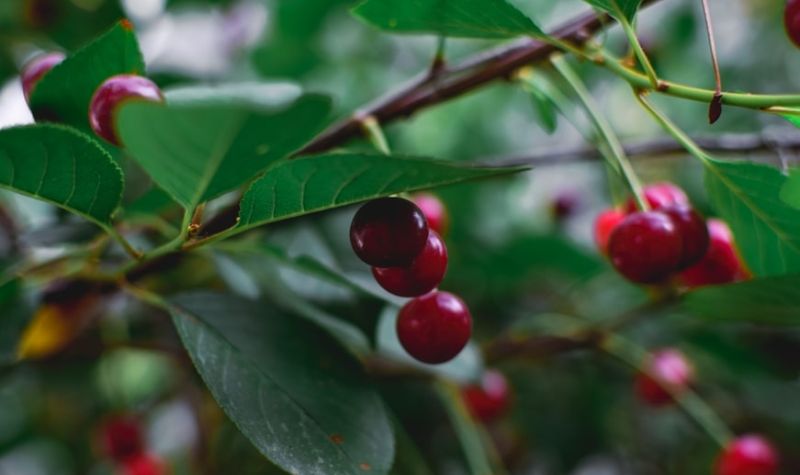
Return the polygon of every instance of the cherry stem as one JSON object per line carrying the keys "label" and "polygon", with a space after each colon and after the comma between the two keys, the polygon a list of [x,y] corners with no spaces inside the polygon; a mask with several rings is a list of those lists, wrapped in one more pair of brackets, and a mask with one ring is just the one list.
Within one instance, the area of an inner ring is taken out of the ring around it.
{"label": "cherry stem", "polygon": [[714,32],[708,0],[701,0],[706,26],[710,50],[711,58],[715,79],[715,92],[720,95],[722,91],[722,83],[720,70],[718,60],[716,44],[714,36]]}
{"label": "cherry stem", "polygon": [[[722,448],[726,447],[733,437],[733,433],[716,413],[695,391],[688,387],[679,389],[667,384],[660,386],[671,395],[684,412],[692,418]],[[651,360],[651,355],[643,348],[631,341],[617,334],[609,333],[599,346],[599,348],[630,366],[637,371],[643,372],[659,383],[658,377],[650,372],[645,363]]]}
{"label": "cherry stem", "polygon": [[636,34],[634,26],[629,22],[621,11],[617,8],[619,17],[619,21],[634,53],[645,72],[649,80],[651,87],[655,89],[659,87],[659,80],[654,68],[641,45]]}
{"label": "cherry stem", "polygon": [[646,211],[649,207],[643,193],[641,184],[628,158],[622,145],[611,126],[602,114],[599,107],[592,97],[587,88],[562,55],[555,55],[550,59],[554,67],[574,91],[595,128],[599,139],[607,146],[601,148],[601,152],[607,147],[607,151],[605,155],[609,162],[619,173],[636,200],[639,209]]}
{"label": "cherry stem", "polygon": [[389,155],[391,152],[386,138],[377,119],[373,116],[368,116],[360,119],[360,123],[365,133],[368,137],[370,141],[377,150],[383,154]]}
{"label": "cherry stem", "polygon": [[663,129],[671,135],[691,154],[707,165],[711,162],[711,157],[704,151],[683,131],[670,119],[655,108],[646,98],[644,93],[640,92],[636,94],[637,100],[648,113],[661,125]]}

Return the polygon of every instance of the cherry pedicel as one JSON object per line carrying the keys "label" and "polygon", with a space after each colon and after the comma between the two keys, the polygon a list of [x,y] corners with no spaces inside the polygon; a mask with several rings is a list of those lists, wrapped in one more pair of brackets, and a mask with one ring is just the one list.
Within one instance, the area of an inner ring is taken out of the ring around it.
{"label": "cherry pedicel", "polygon": [[95,92],[90,102],[89,115],[89,121],[94,133],[111,143],[119,146],[120,142],[116,129],[116,120],[115,116],[121,104],[133,100],[141,101],[162,102],[164,97],[157,85],[145,77],[134,75],[117,75],[106,80]]}
{"label": "cherry pedicel", "polygon": [[690,206],[677,204],[665,208],[661,210],[669,216],[676,225],[683,241],[683,253],[679,268],[683,269],[692,265],[700,261],[706,253],[709,246],[710,238],[707,224],[703,217]]}
{"label": "cherry pedicel", "polygon": [[417,360],[430,364],[438,364],[446,362],[456,357],[466,345],[471,335],[472,318],[466,304],[458,297],[448,292],[434,291],[424,296],[415,298],[404,305],[399,312],[396,328],[399,341],[406,351]]}
{"label": "cherry pedicel", "polygon": [[[674,205],[690,205],[689,199],[683,190],[675,184],[667,182],[661,182],[645,186],[643,192],[646,200],[652,210],[659,210]],[[632,198],[625,203],[625,211],[628,213],[636,212],[638,208],[635,200]]]}
{"label": "cherry pedicel", "polygon": [[134,417],[122,415],[124,416],[116,416],[106,421],[101,428],[103,445],[105,450],[109,457],[117,461],[124,461],[143,453],[145,446],[140,424]]}
{"label": "cherry pedicel", "polygon": [[756,434],[748,434],[740,437],[732,441],[720,456],[717,462],[716,475],[774,475],[778,474],[779,460],[777,452],[768,440]]}
{"label": "cherry pedicel", "polygon": [[445,236],[449,228],[449,215],[446,207],[438,197],[429,193],[420,193],[412,197],[413,202],[419,207],[426,219],[430,229],[437,232],[441,236]]}
{"label": "cherry pedicel", "polygon": [[167,475],[169,471],[165,463],[157,456],[150,454],[140,454],[140,455],[124,462],[122,465],[122,469],[119,473],[119,475]]}
{"label": "cherry pedicel", "polygon": [[507,381],[503,374],[496,370],[487,370],[483,375],[479,384],[467,386],[461,392],[467,407],[474,418],[483,422],[488,422],[497,418],[505,413],[510,404],[510,393]]}
{"label": "cherry pedicel", "polygon": [[784,12],[784,25],[787,33],[791,41],[798,47],[800,47],[800,0],[788,0]]}
{"label": "cherry pedicel", "polygon": [[683,244],[681,235],[672,219],[664,213],[656,211],[636,212],[627,216],[613,231],[609,240],[609,256],[614,267],[626,278],[637,283],[653,284],[664,281],[677,269],[683,257]]}
{"label": "cherry pedicel", "polygon": [[725,222],[717,219],[709,219],[707,223],[710,239],[708,249],[701,260],[680,274],[681,281],[688,287],[693,288],[708,285],[718,285],[746,279],[748,274],[740,258],[736,249],[733,236],[730,229]]}
{"label": "cherry pedicel", "polygon": [[602,254],[607,255],[608,253],[608,242],[613,231],[617,226],[621,222],[625,219],[626,215],[623,211],[615,209],[609,209],[599,214],[595,220],[594,225],[594,238],[597,248]]}
{"label": "cherry pedicel", "polygon": [[440,237],[435,231],[430,230],[428,235],[427,242],[421,253],[414,259],[409,267],[373,267],[372,272],[375,279],[384,289],[393,294],[403,297],[413,297],[423,295],[437,287],[444,277],[447,266],[447,249]]}
{"label": "cherry pedicel", "polygon": [[635,389],[638,396],[646,403],[653,406],[663,406],[673,402],[673,394],[664,387],[666,386],[671,389],[673,393],[679,393],[688,387],[694,379],[694,370],[692,366],[680,351],[673,349],[664,349],[653,354],[651,359],[647,363],[647,372],[642,372],[637,375],[635,382]]}
{"label": "cherry pedicel", "polygon": [[53,52],[40,55],[28,62],[24,67],[21,74],[21,81],[24,94],[26,101],[29,101],[31,95],[36,86],[45,75],[57,65],[61,63],[65,58],[65,54],[58,52]]}
{"label": "cherry pedicel", "polygon": [[411,265],[415,258],[421,253],[427,242],[429,229],[422,211],[412,202],[404,199],[391,197],[373,200],[362,206],[357,212],[353,219],[350,230],[350,241],[356,255],[367,264],[377,267],[405,267]]}

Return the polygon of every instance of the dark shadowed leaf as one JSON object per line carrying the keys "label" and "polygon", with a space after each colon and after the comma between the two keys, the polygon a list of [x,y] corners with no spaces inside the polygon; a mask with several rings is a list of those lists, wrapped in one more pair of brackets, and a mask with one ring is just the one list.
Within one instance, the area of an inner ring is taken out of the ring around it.
{"label": "dark shadowed leaf", "polygon": [[179,297],[173,301],[173,320],[186,347],[202,377],[221,406],[239,428],[264,455],[290,473],[309,475],[388,473],[393,459],[394,445],[391,425],[379,396],[366,383],[357,366],[327,335],[305,320],[287,316],[264,302],[253,302],[221,294],[197,293]]}
{"label": "dark shadowed leaf", "polygon": [[7,364],[15,361],[17,348],[20,338],[33,313],[32,307],[23,295],[21,282],[17,278],[0,284],[0,364]]}
{"label": "dark shadowed leaf", "polygon": [[624,18],[628,21],[632,22],[643,0],[584,0],[588,3],[595,7],[605,11],[617,19]]}

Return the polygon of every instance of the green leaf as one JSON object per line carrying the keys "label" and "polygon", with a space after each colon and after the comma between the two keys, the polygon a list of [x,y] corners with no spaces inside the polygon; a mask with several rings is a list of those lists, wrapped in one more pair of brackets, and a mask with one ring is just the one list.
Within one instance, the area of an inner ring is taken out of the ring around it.
{"label": "green leaf", "polygon": [[254,182],[242,199],[238,228],[242,230],[268,223],[334,208],[393,194],[435,187],[473,179],[482,178],[521,171],[523,168],[482,168],[458,166],[447,162],[432,161],[428,159],[393,156],[346,153],[308,157],[286,160],[269,171],[265,176]]}
{"label": "green leaf", "polygon": [[398,33],[430,33],[445,36],[475,38],[507,38],[519,36],[529,36],[546,37],[545,33],[529,18],[506,0],[367,0],[352,9],[354,14],[378,28]]}
{"label": "green leaf", "polygon": [[618,20],[624,19],[629,22],[633,22],[635,16],[643,0],[584,0],[588,3],[595,7],[605,11]]}
{"label": "green leaf", "polygon": [[388,473],[393,459],[394,447],[392,428],[384,407],[376,392],[369,387],[355,364],[328,336],[306,321],[286,316],[268,305],[214,293],[196,293],[177,298],[172,309],[173,319],[181,338],[200,374],[223,409],[261,453],[288,472],[314,475],[343,474]]}
{"label": "green leaf", "polygon": [[123,189],[123,178],[121,170],[98,144],[87,136],[68,128],[54,125],[35,125],[0,130],[0,186],[51,203],[78,214],[103,226],[109,224],[113,213],[121,201]]}
{"label": "green leaf", "polygon": [[16,359],[19,340],[28,322],[33,314],[33,308],[23,295],[21,281],[17,279],[13,279],[0,285],[0,363],[5,364],[13,363]]}
{"label": "green leaf", "polygon": [[167,95],[167,103],[131,102],[124,105],[118,113],[119,132],[125,147],[157,184],[185,208],[192,209],[198,204],[240,187],[275,162],[301,147],[323,126],[330,109],[329,99],[318,95],[303,95],[298,87],[284,84],[260,84],[178,90]]}
{"label": "green leaf", "polygon": [[540,74],[533,73],[533,74],[522,78],[523,89],[530,94],[536,116],[543,129],[550,135],[556,130],[558,117],[555,104],[552,97],[553,84]]}
{"label": "green leaf", "polygon": [[706,188],[716,211],[728,222],[736,238],[740,250],[751,271],[758,276],[769,276],[800,272],[800,210],[794,209],[781,200],[779,194],[787,178],[776,169],[765,165],[746,162],[727,162],[710,159],[706,163]]}
{"label": "green leaf", "polygon": [[758,324],[800,325],[800,275],[794,274],[760,279],[728,285],[707,287],[690,293],[686,296],[685,305],[690,312],[712,321],[740,321]]}
{"label": "green leaf", "polygon": [[30,98],[31,109],[36,117],[65,123],[85,130],[89,129],[88,116],[89,104],[97,88],[109,77],[120,74],[145,74],[145,66],[135,34],[129,22],[122,21],[91,43],[68,57],[60,64],[53,68],[37,85]]}

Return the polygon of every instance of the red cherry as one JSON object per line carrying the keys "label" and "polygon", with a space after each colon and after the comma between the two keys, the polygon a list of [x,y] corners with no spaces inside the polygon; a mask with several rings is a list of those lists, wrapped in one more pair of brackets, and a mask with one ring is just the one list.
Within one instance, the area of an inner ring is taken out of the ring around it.
{"label": "red cherry", "polygon": [[609,256],[614,267],[629,280],[639,283],[657,283],[664,280],[677,269],[683,256],[683,242],[677,227],[670,217],[659,211],[636,212],[627,216],[614,230],[609,241]]}
{"label": "red cherry", "polygon": [[89,123],[96,134],[114,145],[120,145],[115,126],[115,114],[121,104],[130,100],[162,102],[164,97],[157,85],[145,77],[134,75],[118,75],[110,78],[100,85],[91,99],[89,111]]}
{"label": "red cherry", "polygon": [[501,416],[508,408],[510,401],[510,393],[507,381],[503,374],[496,370],[487,370],[483,375],[479,384],[468,386],[462,390],[462,395],[467,407],[474,418],[484,422],[488,422]]}
{"label": "red cherry", "polygon": [[152,454],[140,454],[140,455],[124,462],[122,466],[122,471],[120,475],[165,475],[170,472],[164,462],[158,457]]}
{"label": "red cherry", "polygon": [[434,291],[424,296],[415,298],[404,305],[399,312],[396,328],[399,340],[406,351],[417,360],[430,364],[440,364],[455,358],[466,345],[471,335],[472,318],[466,304],[458,297],[448,292]]}
{"label": "red cherry", "polygon": [[708,250],[710,238],[707,225],[705,219],[691,207],[686,205],[672,205],[661,210],[670,217],[676,225],[683,241],[683,253],[679,268],[684,269],[700,261]]}
{"label": "red cherry", "polygon": [[598,249],[602,254],[607,255],[608,253],[608,243],[610,236],[619,223],[626,217],[625,213],[616,209],[609,209],[599,214],[595,220],[594,227],[594,239]]}
{"label": "red cherry", "polygon": [[[676,185],[668,182],[661,182],[646,186],[643,191],[646,199],[651,209],[658,210],[669,206],[678,204],[683,205],[689,205],[690,203],[688,198],[684,191]],[[628,214],[638,210],[635,200],[631,198],[626,203],[625,210]]]}
{"label": "red cherry", "polygon": [[429,193],[420,193],[412,197],[413,202],[419,207],[427,221],[429,228],[440,234],[440,236],[445,236],[449,228],[449,215],[446,207],[438,197]]}
{"label": "red cherry", "polygon": [[716,475],[777,475],[779,465],[777,452],[768,440],[756,434],[749,434],[740,437],[731,442],[721,455],[717,462]]}
{"label": "red cherry", "polygon": [[681,352],[675,349],[664,349],[653,354],[647,365],[647,372],[638,373],[635,382],[635,389],[637,394],[644,402],[653,406],[663,406],[673,402],[673,396],[664,386],[671,388],[674,392],[680,392],[690,385],[694,378],[694,369]]}
{"label": "red cherry", "polygon": [[399,198],[380,198],[369,202],[361,207],[353,218],[350,230],[350,241],[356,255],[367,264],[377,267],[408,267],[422,251],[427,241],[429,229],[422,211],[413,202]]}
{"label": "red cherry", "polygon": [[785,29],[790,39],[796,46],[800,47],[800,0],[788,0],[784,12],[784,23]]}
{"label": "red cherry", "polygon": [[689,287],[693,288],[708,285],[716,285],[734,282],[747,278],[747,273],[736,250],[732,233],[725,222],[717,219],[709,219],[707,223],[710,239],[707,252],[699,262],[685,270],[680,275],[682,282]]}
{"label": "red cherry", "polygon": [[373,267],[372,272],[375,279],[384,289],[393,294],[403,297],[413,297],[423,295],[437,287],[445,275],[447,264],[447,252],[446,247],[438,234],[431,229],[428,235],[427,242],[421,253],[415,258],[409,267],[389,267],[385,268]]}
{"label": "red cherry", "polygon": [[102,439],[105,450],[109,457],[117,461],[124,461],[136,456],[142,454],[145,446],[140,424],[136,419],[130,416],[123,415],[111,418],[104,423],[102,427]]}
{"label": "red cherry", "polygon": [[23,69],[21,75],[21,81],[25,99],[29,100],[34,89],[41,79],[51,70],[65,59],[65,54],[58,52],[52,52],[37,56],[26,64]]}

